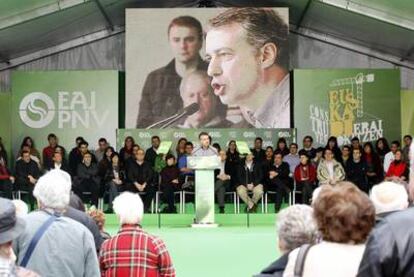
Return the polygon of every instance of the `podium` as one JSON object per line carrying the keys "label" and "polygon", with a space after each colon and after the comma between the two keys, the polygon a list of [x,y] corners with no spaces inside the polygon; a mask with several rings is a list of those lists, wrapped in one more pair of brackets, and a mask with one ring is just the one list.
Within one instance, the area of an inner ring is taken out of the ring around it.
{"label": "podium", "polygon": [[187,159],[187,166],[190,168],[195,170],[195,221],[192,227],[215,227],[219,226],[215,222],[215,203],[214,199],[215,193],[215,180],[214,171],[216,168],[220,168],[220,159],[216,156],[189,156]]}

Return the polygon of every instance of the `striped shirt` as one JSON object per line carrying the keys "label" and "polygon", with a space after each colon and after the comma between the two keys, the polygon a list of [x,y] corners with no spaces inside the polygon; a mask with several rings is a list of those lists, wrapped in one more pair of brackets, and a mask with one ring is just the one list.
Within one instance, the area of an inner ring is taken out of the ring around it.
{"label": "striped shirt", "polygon": [[120,276],[141,277],[175,277],[175,271],[169,254],[163,241],[159,238],[144,232],[139,225],[130,225],[124,224],[121,228],[118,234],[104,242],[101,248],[99,262],[100,262],[101,272],[103,277]]}

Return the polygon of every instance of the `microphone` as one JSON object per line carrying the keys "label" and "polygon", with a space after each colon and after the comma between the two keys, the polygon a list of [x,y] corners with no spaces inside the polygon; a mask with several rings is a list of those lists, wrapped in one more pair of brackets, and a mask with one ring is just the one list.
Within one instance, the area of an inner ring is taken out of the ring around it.
{"label": "microphone", "polygon": [[162,124],[164,124],[159,128],[163,129],[169,126],[183,117],[191,115],[195,113],[199,110],[199,106],[198,103],[193,103],[185,107],[175,114],[167,118],[152,124],[145,128],[146,129],[150,129]]}

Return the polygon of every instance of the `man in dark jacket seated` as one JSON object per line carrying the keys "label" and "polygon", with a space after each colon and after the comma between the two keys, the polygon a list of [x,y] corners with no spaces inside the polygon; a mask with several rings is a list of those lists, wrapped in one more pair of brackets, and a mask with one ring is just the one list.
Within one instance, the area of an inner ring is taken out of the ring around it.
{"label": "man in dark jacket seated", "polygon": [[168,213],[177,213],[174,201],[174,193],[180,189],[180,184],[179,179],[180,171],[177,166],[175,157],[171,154],[166,154],[166,160],[167,166],[162,169],[160,173],[161,179],[161,185],[160,187],[163,194],[163,199],[167,202],[168,206],[163,212]]}
{"label": "man in dark jacket seated", "polygon": [[277,223],[277,231],[279,244],[279,248],[281,255],[278,260],[275,261],[266,268],[258,275],[255,277],[282,277],[288,261],[289,252],[305,244],[312,244],[316,242],[318,235],[318,231],[316,223],[313,217],[313,210],[310,206],[304,205],[293,205],[281,211],[278,216]]}
{"label": "man in dark jacket seated", "polygon": [[86,203],[85,195],[84,192],[90,192],[91,196],[91,204],[98,208],[98,204],[100,189],[100,178],[98,174],[98,167],[96,163],[92,162],[92,157],[91,153],[87,152],[83,156],[83,161],[78,165],[76,177],[75,176],[73,191],[81,198],[84,203]]}
{"label": "man in dark jacket seated", "polygon": [[26,191],[28,192],[28,199],[32,211],[34,208],[34,203],[33,190],[36,183],[41,174],[37,163],[30,158],[30,151],[23,151],[21,155],[21,159],[16,162],[15,175],[15,185],[17,190]]}
{"label": "man in dark jacket seated", "polygon": [[[263,178],[261,164],[257,163],[253,161],[253,154],[249,153],[246,157],[244,163],[238,166],[237,175],[237,193],[240,198],[247,204],[247,208],[248,212],[255,212],[257,208],[258,201],[262,198],[263,194],[263,186],[262,182]],[[250,191],[253,195],[252,197],[248,196]]]}
{"label": "man in dark jacket seated", "polygon": [[70,170],[69,166],[65,160],[64,160],[61,152],[54,152],[52,158],[52,163],[50,163],[50,168],[49,166],[48,170],[57,169],[59,169],[64,171],[69,174],[70,174]]}
{"label": "man in dark jacket seated", "polygon": [[139,149],[136,154],[135,158],[135,162],[129,162],[127,169],[128,190],[135,193],[139,193],[142,199],[144,204],[144,208],[145,212],[149,212],[150,210],[151,203],[155,196],[156,190],[155,184],[156,184],[154,179],[155,175],[153,170],[150,164],[144,160],[145,158],[145,153],[143,149]]}
{"label": "man in dark jacket seated", "polygon": [[219,212],[224,215],[225,209],[225,194],[226,192],[230,187],[231,174],[230,176],[231,169],[231,165],[226,162],[227,156],[225,151],[221,150],[219,153],[220,161],[220,168],[215,170],[215,191],[217,199],[217,201],[219,205]]}
{"label": "man in dark jacket seated", "polygon": [[361,190],[367,193],[369,192],[368,180],[367,171],[367,166],[365,162],[361,159],[362,155],[361,150],[358,148],[354,148],[352,151],[352,159],[349,159],[347,163],[345,168],[347,180],[353,183]]}
{"label": "man in dark jacket seated", "polygon": [[290,180],[289,181],[289,176],[290,172],[289,165],[285,162],[283,162],[283,157],[281,152],[276,152],[274,155],[274,164],[270,169],[268,173],[268,177],[269,181],[268,182],[269,186],[266,190],[276,192],[275,197],[275,213],[279,212],[280,208],[281,208],[282,200],[284,196],[288,195],[289,191],[288,185]]}

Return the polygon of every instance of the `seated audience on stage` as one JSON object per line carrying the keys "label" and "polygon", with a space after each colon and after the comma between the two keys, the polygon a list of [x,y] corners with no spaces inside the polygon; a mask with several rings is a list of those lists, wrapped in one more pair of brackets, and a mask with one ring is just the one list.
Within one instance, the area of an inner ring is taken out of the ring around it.
{"label": "seated audience on stage", "polygon": [[130,163],[135,163],[135,158],[137,154],[138,150],[140,150],[141,149],[139,145],[138,144],[134,144],[132,147],[132,155],[127,158],[126,161],[123,161],[121,157],[121,155],[120,154],[121,161],[125,166],[126,169]]}
{"label": "seated audience on stage", "polygon": [[342,163],[341,163],[344,168],[346,168],[348,160],[349,161],[352,157],[352,153],[351,148],[349,145],[345,145],[343,146],[341,151],[342,155]]}
{"label": "seated audience on stage", "polygon": [[254,157],[254,161],[257,163],[262,163],[265,159],[265,155],[266,157],[265,151],[263,148],[263,140],[261,137],[257,137],[254,142],[254,147],[251,151]]}
{"label": "seated audience on stage", "polygon": [[399,141],[393,141],[391,144],[390,151],[385,155],[383,165],[384,173],[387,174],[389,168],[392,162],[395,158],[395,155],[396,151],[400,149],[400,145]]}
{"label": "seated audience on stage", "polygon": [[52,168],[53,160],[54,153],[56,152],[56,148],[59,147],[63,150],[62,157],[64,160],[65,158],[65,149],[61,146],[58,143],[58,139],[56,135],[52,133],[50,133],[47,138],[48,142],[48,146],[43,149],[42,154],[43,164],[44,168],[48,170]]}
{"label": "seated audience on stage", "polygon": [[98,227],[102,241],[102,242],[106,240],[111,238],[110,234],[107,232],[106,232],[104,228],[105,224],[105,213],[100,210],[95,208],[96,207],[91,207],[87,212],[90,218],[91,217],[93,219]]}
{"label": "seated audience on stage", "polygon": [[316,154],[316,149],[312,147],[313,141],[313,137],[308,135],[303,138],[303,149],[300,149],[306,151],[308,157],[311,159],[315,158]]}
{"label": "seated audience on stage", "polygon": [[216,149],[216,150],[218,154],[221,150],[221,147],[219,143],[214,143],[213,142],[212,147]]}
{"label": "seated audience on stage", "polygon": [[220,162],[220,167],[219,169],[215,169],[215,193],[216,197],[219,207],[219,213],[223,214],[224,212],[225,214],[225,192],[231,188],[231,182],[230,184],[231,177],[230,172],[231,174],[231,169],[227,161],[226,151],[222,150],[219,152]]}
{"label": "seated audience on stage", "polygon": [[282,203],[282,199],[288,197],[290,190],[289,186],[291,182],[289,175],[290,175],[290,171],[288,163],[283,161],[283,157],[281,152],[276,151],[274,155],[274,163],[270,168],[267,174],[268,182],[268,186],[265,190],[275,192],[275,213],[279,212]]}
{"label": "seated audience on stage", "polygon": [[98,163],[98,175],[104,180],[106,174],[108,169],[111,167],[111,158],[113,153],[115,153],[115,151],[113,147],[109,146],[105,149],[104,156]]}
{"label": "seated audience on stage", "polygon": [[[33,193],[39,204],[40,210],[33,211],[24,217],[26,223],[26,227],[21,235],[13,241],[13,247],[20,263],[24,262],[24,257],[27,257],[27,268],[36,272],[42,276],[92,276],[96,277],[100,276],[99,267],[93,236],[87,228],[81,224],[65,216],[61,216],[64,210],[68,208],[71,186],[70,178],[63,171],[57,170],[52,170],[40,178],[34,189]],[[35,235],[42,226],[50,220],[53,220],[43,236],[39,239],[35,249],[32,255],[27,254],[30,243]]]}
{"label": "seated audience on stage", "polygon": [[386,175],[385,179],[389,181],[399,182],[397,183],[407,182],[409,174],[409,168],[406,163],[402,160],[402,151],[400,150],[396,150],[394,154],[394,159],[391,163],[386,174]]}
{"label": "seated audience on stage", "polygon": [[319,164],[323,159],[324,148],[323,147],[319,147],[316,149],[315,156],[312,160],[311,158],[311,163],[316,167],[314,168],[318,168]]}
{"label": "seated audience on stage", "polygon": [[290,153],[290,151],[287,146],[287,143],[285,138],[279,138],[277,142],[276,149],[275,147],[275,152],[280,152],[282,155],[284,157]]}
{"label": "seated audience on stage", "polygon": [[362,159],[366,162],[367,168],[367,175],[369,187],[370,189],[375,185],[382,181],[384,176],[380,158],[376,152],[374,151],[372,143],[368,142],[364,144],[363,151]]}
{"label": "seated audience on stage", "polygon": [[162,197],[168,206],[161,212],[165,213],[177,213],[175,205],[175,201],[174,192],[179,191],[180,187],[179,177],[180,171],[177,166],[175,157],[171,154],[167,154],[165,159],[166,161],[166,167],[163,168],[160,173],[161,181],[160,185],[160,189],[162,192]]}
{"label": "seated audience on stage", "polygon": [[22,153],[21,159],[16,162],[15,173],[15,184],[16,190],[19,190],[28,192],[27,197],[32,211],[34,209],[34,205],[33,190],[41,174],[37,163],[31,159],[31,156],[29,150],[24,150]]}
{"label": "seated audience on stage", "polygon": [[211,86],[211,81],[206,71],[196,70],[183,77],[180,86],[180,95],[182,99],[184,107],[187,107],[194,103],[199,104],[199,109],[193,114],[186,117],[181,124],[178,125],[179,128],[226,128],[230,127],[232,123],[230,121],[226,120],[227,106],[221,103],[219,97],[215,95]]}
{"label": "seated audience on stage", "polygon": [[176,153],[177,161],[182,157],[180,156],[185,155],[185,149],[187,141],[187,139],[183,137],[180,137],[178,141],[176,147]]}
{"label": "seated audience on stage", "polygon": [[[238,170],[236,175],[237,180],[236,184],[237,184],[236,190],[238,195],[247,206],[246,209],[249,212],[256,212],[257,206],[258,201],[262,198],[264,189],[262,184],[263,178],[263,174],[262,169],[260,164],[254,161],[254,157],[252,153],[248,153],[246,157],[244,162],[238,166]],[[248,195],[252,192],[252,196]]]}
{"label": "seated audience on stage", "polygon": [[150,212],[151,203],[155,196],[156,190],[157,190],[155,176],[154,172],[149,163],[145,161],[145,153],[143,149],[139,149],[136,154],[134,162],[130,162],[126,168],[127,172],[127,181],[129,184],[129,191],[136,193],[138,193],[141,198],[143,198],[144,208],[144,212]]}
{"label": "seated audience on stage", "polygon": [[161,142],[159,136],[152,136],[151,141],[151,147],[146,150],[145,155],[145,161],[147,162],[153,167],[155,166],[155,162],[157,155],[157,150],[160,145]]}
{"label": "seated audience on stage", "polygon": [[96,164],[96,158],[88,149],[89,144],[85,141],[83,141],[79,143],[79,148],[78,146],[79,151],[78,152],[74,152],[74,154],[69,161],[69,165],[72,171],[72,174],[76,176],[78,173],[78,169],[79,165],[83,163],[85,154],[88,153],[91,159],[92,163]]}
{"label": "seated audience on stage", "polygon": [[382,165],[384,163],[385,155],[390,152],[390,148],[388,142],[386,138],[380,138],[376,141],[375,146],[376,153],[379,155]]}
{"label": "seated audience on stage", "polygon": [[407,208],[409,203],[408,200],[408,194],[406,189],[403,185],[393,182],[385,181],[373,187],[370,196],[370,198],[374,205],[376,211],[377,221],[384,218],[389,215],[397,211],[403,210]]}
{"label": "seated audience on stage", "polygon": [[0,191],[3,195],[3,197],[10,199],[12,199],[13,184],[15,183],[15,179],[13,175],[11,173],[7,165],[7,161],[4,158],[0,151]]}
{"label": "seated audience on stage", "polygon": [[104,158],[105,150],[108,148],[109,144],[105,138],[100,138],[98,141],[98,147],[94,152],[94,154],[96,158],[97,163],[98,163]]}
{"label": "seated audience on stage", "polygon": [[80,143],[85,141],[83,137],[80,136],[75,139],[75,145],[77,145],[73,148],[71,150],[69,154],[69,166],[71,170],[72,175],[76,175],[77,166],[80,159],[81,162],[82,160],[82,155],[80,149]]}
{"label": "seated audience on stage", "polygon": [[367,171],[367,167],[366,163],[362,159],[362,154],[360,149],[359,147],[357,148],[353,148],[352,151],[352,156],[353,157],[348,160],[347,165],[345,169],[346,173],[346,179],[354,184],[361,190],[367,193],[369,192],[368,180]]}
{"label": "seated audience on stage", "polygon": [[35,162],[39,170],[42,170],[42,167],[40,159],[36,156],[31,154],[31,149],[29,145],[22,145],[22,148],[20,149],[18,159],[17,157],[16,162],[20,161],[22,158],[22,153],[25,152],[29,152],[30,158],[31,160]]}
{"label": "seated audience on stage", "polygon": [[338,137],[332,136],[328,139],[327,146],[326,144],[325,149],[327,148],[331,150],[334,156],[334,159],[338,162],[342,164],[342,154],[340,149],[338,145],[337,138]]}
{"label": "seated audience on stage", "polygon": [[403,150],[402,148],[403,156],[403,161],[409,164],[410,158],[409,156],[410,148],[412,141],[412,136],[410,135],[405,135],[403,139],[404,145]]}
{"label": "seated audience on stage", "polygon": [[391,214],[382,219],[375,227],[366,243],[366,247],[358,271],[357,277],[384,277],[382,276],[403,277],[414,276],[414,249],[411,244],[414,240],[414,208],[408,208],[408,209]]}
{"label": "seated audience on stage", "polygon": [[85,192],[90,192],[90,198],[92,205],[95,205],[95,207],[98,207],[98,203],[100,191],[100,178],[98,174],[98,168],[96,163],[92,161],[92,155],[89,151],[83,154],[83,158],[82,162],[78,165],[74,182],[73,191],[81,198],[84,203],[87,203],[86,198]]}
{"label": "seated audience on stage", "polygon": [[49,168],[47,168],[48,171],[54,169],[59,169],[64,171],[68,173],[69,174],[71,173],[68,165],[65,160],[64,160],[61,152],[55,152],[53,153],[52,162]]}
{"label": "seated audience on stage", "polygon": [[[313,209],[306,205],[293,205],[282,210],[278,215],[276,226],[278,237],[278,248],[281,253],[281,257],[266,268],[258,275],[254,277],[282,277],[286,266],[288,262],[288,258],[291,251],[306,244],[316,244],[319,234],[316,222],[313,216]],[[304,151],[303,155],[307,156],[309,152]]]}
{"label": "seated audience on stage", "polygon": [[[289,255],[288,262],[283,277],[299,276],[332,277],[342,277],[356,276],[362,257],[365,247],[365,242],[372,229],[375,224],[375,209],[368,196],[351,183],[347,182],[341,182],[336,186],[324,186],[321,190],[313,206],[315,219],[322,238],[322,240],[319,244],[303,246],[292,251]],[[308,251],[303,260],[302,272],[296,272],[295,265],[297,261],[298,253],[308,248]]]}
{"label": "seated audience on stage", "polygon": [[266,164],[268,167],[271,166],[273,163],[273,159],[274,151],[272,146],[267,146],[265,150],[265,159],[263,163],[263,164],[266,168]]}
{"label": "seated audience on stage", "polygon": [[126,164],[126,162],[130,156],[133,160],[135,156],[133,153],[133,146],[135,145],[135,141],[133,137],[131,136],[127,136],[124,141],[124,145],[120,150],[119,154],[120,154],[121,161]]}
{"label": "seated audience on stage", "polygon": [[37,162],[38,164],[42,165],[41,155],[40,154],[38,150],[36,149],[34,141],[30,136],[26,136],[22,141],[19,153],[17,158],[19,158],[24,147],[25,146],[29,147],[27,148],[26,149],[30,151],[30,155],[31,155],[33,160]]}
{"label": "seated audience on stage", "polygon": [[304,150],[299,151],[300,160],[300,164],[296,168],[294,173],[294,177],[296,182],[296,187],[297,191],[301,191],[302,201],[300,203],[310,205],[310,200],[312,196],[313,188],[316,182],[316,169],[309,160],[308,153],[310,153]]}
{"label": "seated audience on stage", "polygon": [[184,189],[187,182],[194,182],[194,170],[187,167],[187,157],[191,156],[193,151],[193,144],[190,142],[186,142],[185,149],[185,154],[180,157],[178,161],[178,167],[180,171],[180,183],[184,185]]}
{"label": "seated audience on stage", "polygon": [[0,198],[0,269],[0,276],[9,277],[39,277],[39,275],[33,272],[22,267],[16,266],[16,257],[14,251],[12,247],[12,242],[17,238],[24,232],[26,225],[25,219],[21,218],[13,202],[8,199]]}
{"label": "seated audience on stage", "polygon": [[334,185],[338,182],[344,180],[346,175],[344,169],[340,163],[336,160],[335,160],[333,151],[329,148],[325,148],[323,158],[319,164],[317,168],[317,177],[320,185],[325,185],[327,184]]}
{"label": "seated audience on stage", "polygon": [[103,243],[99,257],[101,276],[150,276],[171,277],[175,277],[175,272],[170,255],[163,241],[159,238],[149,234],[142,229],[141,224],[143,216],[143,204],[139,196],[125,191],[114,200],[114,210],[120,221],[121,227],[117,234]]}
{"label": "seated audience on stage", "polygon": [[353,137],[351,140],[351,147],[352,151],[354,149],[360,149],[361,153],[363,152],[363,149],[360,143],[360,141],[358,137]]}
{"label": "seated audience on stage", "polygon": [[104,177],[104,185],[108,192],[108,209],[104,212],[109,213],[113,213],[112,204],[113,200],[118,196],[120,192],[125,191],[127,188],[125,183],[126,175],[124,167],[117,152],[113,152],[111,156],[111,162],[108,168]]}
{"label": "seated audience on stage", "polygon": [[296,168],[299,164],[300,163],[300,159],[298,153],[298,145],[295,143],[291,143],[289,149],[290,153],[289,154],[284,156],[283,159],[283,161],[287,163],[289,165],[290,173],[290,177],[292,177]]}
{"label": "seated audience on stage", "polygon": [[226,154],[227,158],[226,163],[227,161],[229,168],[230,166],[230,175],[233,176],[231,180],[231,185],[233,189],[236,185],[235,181],[237,180],[234,176],[237,174],[238,167],[241,161],[240,154],[237,149],[237,146],[235,140],[230,140],[228,144],[228,148]]}
{"label": "seated audience on stage", "polygon": [[4,159],[3,160],[7,166],[8,162],[8,157],[9,157],[7,152],[2,141],[2,139],[0,136],[0,159]]}

